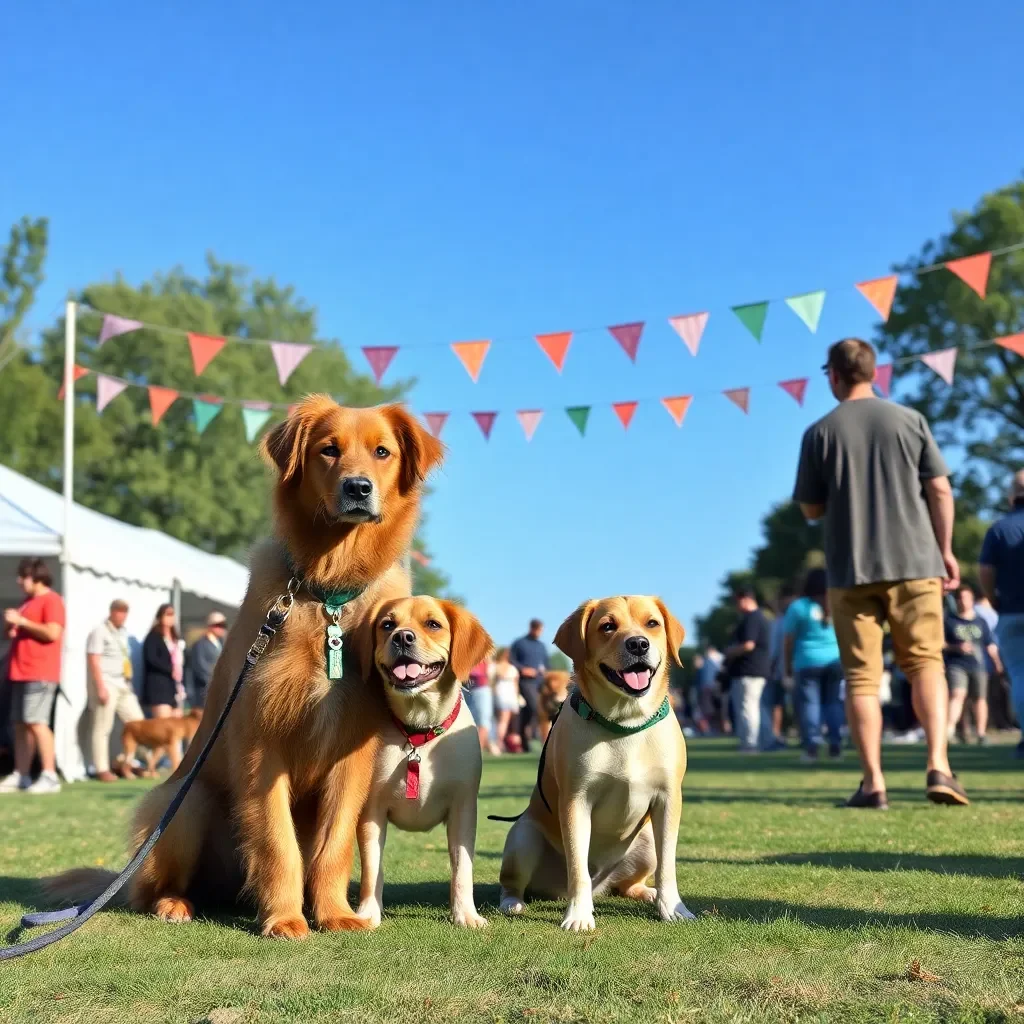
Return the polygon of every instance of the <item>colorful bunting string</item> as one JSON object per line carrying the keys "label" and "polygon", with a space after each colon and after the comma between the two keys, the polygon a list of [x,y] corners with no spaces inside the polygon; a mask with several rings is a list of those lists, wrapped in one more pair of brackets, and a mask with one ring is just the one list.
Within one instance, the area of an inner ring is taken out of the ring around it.
{"label": "colorful bunting string", "polygon": [[1024,358],[1024,333],[1019,333],[1014,335],[1002,337],[995,340],[996,344],[1013,352]]}
{"label": "colorful bunting string", "polygon": [[[87,367],[75,364],[72,371],[72,382],[73,384],[87,375],[91,372]],[[63,379],[58,392],[58,400],[63,401],[65,394],[65,385],[64,387]]]}
{"label": "colorful bunting string", "polygon": [[122,334],[140,329],[144,326],[140,321],[109,314],[104,316],[96,347],[102,346],[105,341]]}
{"label": "colorful bunting string", "polygon": [[805,324],[812,333],[816,333],[825,301],[826,293],[823,289],[784,299],[785,303]]}
{"label": "colorful bunting string", "polygon": [[493,411],[488,412],[474,412],[471,414],[483,434],[485,439],[489,440],[492,429],[498,413]]}
{"label": "colorful bunting string", "polygon": [[809,380],[809,378],[798,378],[785,381],[779,382],[779,386],[788,394],[792,396],[799,406],[803,406],[805,395]]}
{"label": "colorful bunting string", "polygon": [[581,437],[585,435],[587,425],[591,408],[590,406],[575,406],[566,408],[566,412],[569,418],[579,431]]}
{"label": "colorful bunting string", "polygon": [[858,283],[854,286],[876,310],[884,323],[888,320],[898,284],[898,275],[887,276]]}
{"label": "colorful bunting string", "polygon": [[672,317],[669,318],[669,323],[678,334],[692,355],[697,355],[701,339],[709,318],[709,312],[698,313]]}
{"label": "colorful bunting string", "polygon": [[538,344],[552,362],[558,372],[561,373],[572,338],[572,332],[553,333],[536,335],[535,338]]}
{"label": "colorful bunting string", "polygon": [[451,343],[451,348],[461,362],[474,383],[478,381],[482,366],[490,347],[490,341],[486,340],[459,342]]}
{"label": "colorful bunting string", "polygon": [[769,305],[768,301],[753,303],[730,307],[732,310],[757,341],[761,341]]}
{"label": "colorful bunting string", "polygon": [[379,385],[390,364],[399,350],[397,346],[376,346],[374,347],[363,347],[362,351],[370,366],[376,382]]}
{"label": "colorful bunting string", "polygon": [[893,363],[876,365],[875,378],[874,384],[883,397],[889,398],[891,388],[891,384],[893,373]]}
{"label": "colorful bunting string", "polygon": [[192,333],[188,333],[188,340],[193,360],[195,376],[200,376],[209,364],[225,345],[225,339],[221,337],[209,336]]}
{"label": "colorful bunting string", "polygon": [[157,426],[164,415],[177,398],[179,393],[175,390],[150,384],[147,389],[151,409],[152,425]]}
{"label": "colorful bunting string", "polygon": [[612,403],[612,408],[625,430],[627,431],[638,406],[638,401],[627,401],[623,402]]}
{"label": "colorful bunting string", "polygon": [[692,401],[692,395],[671,397],[660,399],[663,405],[675,422],[677,427],[681,427],[687,411]]}
{"label": "colorful bunting string", "polygon": [[930,368],[948,385],[952,385],[954,377],[958,349],[954,347],[922,354],[921,361]]}
{"label": "colorful bunting string", "polygon": [[283,388],[287,381],[303,360],[312,350],[313,346],[308,344],[299,344],[275,341],[270,343],[271,350],[277,370],[280,384]]}
{"label": "colorful bunting string", "polygon": [[975,291],[983,300],[986,296],[987,284],[991,263],[992,254],[988,252],[947,262],[945,266]]}
{"label": "colorful bunting string", "polygon": [[430,412],[424,413],[424,417],[429,429],[435,438],[439,438],[442,430],[449,416],[449,412]]}
{"label": "colorful bunting string", "polygon": [[608,327],[608,330],[633,362],[635,361],[644,326],[644,322],[637,322]]}
{"label": "colorful bunting string", "polygon": [[740,409],[747,415],[749,412],[749,403],[750,387],[744,387],[742,388],[728,389],[723,391],[723,394]]}
{"label": "colorful bunting string", "polygon": [[241,408],[246,439],[249,444],[253,443],[260,433],[263,427],[273,414],[269,403],[248,402]]}
{"label": "colorful bunting string", "polygon": [[202,399],[193,399],[193,411],[198,433],[202,434],[222,409],[223,403],[213,395]]}
{"label": "colorful bunting string", "polygon": [[124,391],[128,383],[103,374],[97,374],[97,411],[102,412],[111,401]]}
{"label": "colorful bunting string", "polygon": [[527,441],[531,441],[535,433],[543,414],[543,410],[520,410],[516,412],[517,418],[523,430]]}

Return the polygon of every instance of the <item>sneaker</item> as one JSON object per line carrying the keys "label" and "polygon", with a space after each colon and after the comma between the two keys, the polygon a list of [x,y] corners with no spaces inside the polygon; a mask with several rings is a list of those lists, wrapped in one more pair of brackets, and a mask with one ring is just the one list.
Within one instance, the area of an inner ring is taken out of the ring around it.
{"label": "sneaker", "polygon": [[979,735],[977,738],[977,742],[978,746],[986,747],[990,745],[990,741],[988,735]]}
{"label": "sneaker", "polygon": [[849,808],[885,810],[889,809],[886,792],[864,793],[863,780],[857,790],[846,802],[838,806]]}
{"label": "sneaker", "polygon": [[818,755],[817,750],[812,751],[806,750],[800,754],[800,764],[811,765],[818,763]]}
{"label": "sneaker", "polygon": [[44,772],[39,776],[37,780],[26,788],[26,792],[35,795],[55,794],[61,791],[61,784],[55,773]]}
{"label": "sneaker", "polygon": [[27,788],[31,781],[30,777],[22,776],[18,772],[14,772],[0,779],[0,793],[11,793],[23,790]]}
{"label": "sneaker", "polygon": [[104,783],[112,783],[118,781],[118,776],[110,771],[103,771],[97,773],[95,777],[96,781]]}
{"label": "sneaker", "polygon": [[841,759],[843,756],[843,752],[842,747],[830,747],[829,752],[829,757],[832,759]]}
{"label": "sneaker", "polygon": [[927,799],[934,803],[952,805],[967,806],[970,802],[962,785],[955,774],[947,775],[936,770],[932,770],[927,773],[926,780],[926,793]]}

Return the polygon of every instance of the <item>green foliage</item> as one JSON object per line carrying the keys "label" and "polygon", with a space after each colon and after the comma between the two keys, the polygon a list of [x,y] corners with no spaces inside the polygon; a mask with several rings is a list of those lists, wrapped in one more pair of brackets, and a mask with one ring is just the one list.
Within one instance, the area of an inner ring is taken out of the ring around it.
{"label": "green foliage", "polygon": [[549,665],[551,670],[566,671],[571,671],[572,666],[568,656],[553,647],[549,652]]}
{"label": "green foliage", "polygon": [[26,216],[11,228],[9,240],[0,259],[0,368],[16,357],[16,336],[26,314],[33,304],[36,292],[42,281],[48,242],[48,222],[46,218],[33,219]]}

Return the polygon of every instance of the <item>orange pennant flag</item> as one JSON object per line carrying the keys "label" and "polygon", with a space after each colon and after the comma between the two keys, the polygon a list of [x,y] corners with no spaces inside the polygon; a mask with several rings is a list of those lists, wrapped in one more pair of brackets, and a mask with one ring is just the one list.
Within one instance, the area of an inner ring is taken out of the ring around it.
{"label": "orange pennant flag", "polygon": [[995,339],[996,344],[1013,352],[1024,358],[1024,333],[1016,334]]}
{"label": "orange pennant flag", "polygon": [[163,416],[178,396],[178,391],[169,388],[150,385],[148,389],[153,426],[158,425]]}
{"label": "orange pennant flag", "polygon": [[551,360],[558,372],[562,371],[568,349],[572,339],[572,332],[558,332],[538,335],[534,336],[540,347]]}
{"label": "orange pennant flag", "polygon": [[946,262],[945,266],[973,289],[981,298],[985,298],[992,256],[990,252]]}
{"label": "orange pennant flag", "polygon": [[623,426],[627,431],[638,405],[637,401],[628,401],[624,402],[612,403],[612,407]]}
{"label": "orange pennant flag", "polygon": [[486,340],[451,343],[451,348],[461,362],[473,381],[477,383],[485,357],[489,351],[490,341]]}
{"label": "orange pennant flag", "polygon": [[889,317],[898,283],[898,275],[892,275],[857,283],[855,286],[869,303],[874,307],[885,322]]}
{"label": "orange pennant flag", "polygon": [[[72,381],[75,382],[88,374],[90,370],[82,365],[74,364],[72,374]],[[65,388],[63,380],[58,392],[58,400],[63,400],[65,393]]]}
{"label": "orange pennant flag", "polygon": [[683,396],[669,397],[661,399],[663,405],[675,422],[677,427],[681,427],[683,420],[692,401],[692,395]]}
{"label": "orange pennant flag", "polygon": [[199,376],[223,347],[225,343],[224,338],[220,337],[188,333],[188,339],[193,359],[195,376]]}

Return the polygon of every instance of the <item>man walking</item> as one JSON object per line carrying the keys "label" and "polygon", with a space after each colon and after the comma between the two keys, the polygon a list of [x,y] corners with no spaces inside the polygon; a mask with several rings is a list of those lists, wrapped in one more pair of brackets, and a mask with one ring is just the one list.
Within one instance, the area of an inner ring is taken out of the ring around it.
{"label": "man walking", "polygon": [[537,712],[539,689],[543,681],[544,673],[549,668],[548,649],[540,638],[543,631],[543,624],[538,618],[530,621],[528,634],[516,640],[510,648],[509,662],[519,671],[519,691],[526,705],[520,708],[519,728],[523,751],[529,752],[529,739],[536,735]]}
{"label": "man walking", "polygon": [[[122,599],[111,602],[108,618],[89,634],[86,647],[88,667],[88,704],[91,715],[91,754],[96,780],[106,783],[116,781],[117,777],[110,769],[110,738],[116,716],[124,724],[144,718],[140,704],[132,687],[132,664],[125,625],[129,607]],[[125,778],[133,778],[133,773],[126,762],[118,766],[119,774]]]}
{"label": "man walking", "polygon": [[201,709],[205,707],[206,696],[215,665],[222,649],[227,629],[227,621],[221,612],[212,612],[207,619],[205,633],[193,644],[189,652],[187,670],[187,692],[191,707]]}
{"label": "man walking", "polygon": [[756,754],[761,746],[763,722],[765,734],[771,734],[771,707],[762,708],[767,680],[770,670],[771,625],[760,610],[755,593],[752,588],[742,588],[733,597],[741,617],[733,634],[733,642],[724,652],[730,684],[730,698],[733,703],[739,749],[743,753]]}
{"label": "man walking", "polygon": [[961,582],[955,594],[956,614],[947,613],[945,620],[946,672],[950,694],[948,735],[951,742],[969,696],[974,702],[974,715],[979,745],[987,745],[989,671],[986,666],[986,656],[994,666],[996,675],[1002,671],[999,653],[988,625],[976,609],[973,589],[969,583]]}
{"label": "man walking", "polygon": [[867,342],[850,337],[830,347],[825,368],[838,407],[807,430],[803,438],[794,496],[808,521],[823,520],[830,605],[847,686],[847,717],[863,770],[862,782],[847,807],[884,809],[888,806],[881,760],[882,715],[878,696],[883,669],[883,628],[888,622],[897,661],[911,685],[913,707],[928,740],[926,795],[932,802],[967,805],[968,798],[947,759],[947,687],[944,669],[943,591],[956,589],[960,570],[952,550],[954,503],[946,465],[923,416],[914,410],[874,397],[875,351]]}

